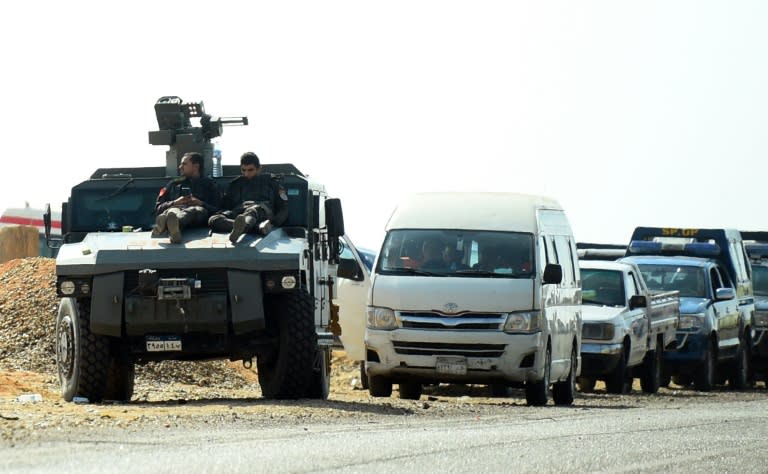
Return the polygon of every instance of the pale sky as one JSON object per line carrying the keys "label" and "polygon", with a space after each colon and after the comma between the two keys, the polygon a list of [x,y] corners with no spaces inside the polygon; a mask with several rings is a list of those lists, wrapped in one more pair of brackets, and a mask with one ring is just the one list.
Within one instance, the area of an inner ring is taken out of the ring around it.
{"label": "pale sky", "polygon": [[720,227],[768,231],[762,182],[768,174],[768,1],[752,1],[346,1],[219,2],[188,0],[143,4],[75,1],[12,2],[4,6],[0,34],[3,77],[0,128],[4,133],[6,171],[0,189],[0,207],[61,205],[72,187],[100,167],[164,165],[165,148],[148,146],[147,132],[157,128],[153,105],[160,96],[176,95],[187,101],[204,100],[207,113],[220,116],[248,115],[250,126],[227,128],[220,140],[225,164],[237,164],[242,151],[255,151],[264,163],[291,163],[325,184],[329,192],[342,200],[348,234],[358,246],[378,249],[386,222],[398,198],[411,191],[509,191],[550,195],[567,210],[577,241],[626,244],[634,226]]}

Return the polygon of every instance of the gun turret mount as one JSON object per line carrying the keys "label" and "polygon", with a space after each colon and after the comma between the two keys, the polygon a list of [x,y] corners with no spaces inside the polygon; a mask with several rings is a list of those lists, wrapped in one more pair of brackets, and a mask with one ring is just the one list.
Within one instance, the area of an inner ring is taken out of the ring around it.
{"label": "gun turret mount", "polygon": [[[149,132],[149,144],[154,145],[163,145],[171,147],[166,154],[166,176],[177,176],[181,157],[187,152],[200,152],[204,158],[204,174],[210,175],[213,169],[213,147],[211,139],[221,136],[225,125],[248,125],[248,118],[244,116],[240,117],[215,117],[206,113],[203,102],[185,102],[177,96],[164,96],[157,100],[155,109],[159,130]],[[191,118],[199,119],[199,126],[193,126]]]}

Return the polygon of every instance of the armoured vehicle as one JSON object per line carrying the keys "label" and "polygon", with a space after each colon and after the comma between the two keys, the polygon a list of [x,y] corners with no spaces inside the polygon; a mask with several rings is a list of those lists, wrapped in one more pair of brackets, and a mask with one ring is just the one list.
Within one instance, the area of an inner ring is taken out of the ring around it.
{"label": "armoured vehicle", "polygon": [[[89,179],[73,187],[68,201],[62,204],[62,238],[49,244],[60,247],[56,262],[56,292],[61,299],[56,320],[56,359],[63,398],[85,397],[91,401],[131,399],[135,366],[149,361],[227,359],[249,366],[255,357],[264,398],[327,398],[329,387],[331,347],[335,338],[331,328],[338,328],[337,313],[331,304],[344,226],[340,200],[329,198],[323,185],[312,181],[292,165],[262,165],[287,192],[289,212],[286,222],[265,236],[248,235],[233,245],[226,234],[211,233],[207,228],[185,229],[181,244],[170,243],[169,238],[151,236],[157,192],[176,174],[181,155],[191,151],[203,153],[206,173],[214,170],[213,178],[221,189],[239,173],[239,166],[222,166],[215,171],[212,139],[221,135],[225,124],[247,125],[247,117],[219,118],[206,114],[202,102],[187,102],[173,96],[160,98],[154,106],[160,130],[149,132],[149,143],[168,147],[165,167],[98,169]],[[50,208],[44,217],[50,231]]]}

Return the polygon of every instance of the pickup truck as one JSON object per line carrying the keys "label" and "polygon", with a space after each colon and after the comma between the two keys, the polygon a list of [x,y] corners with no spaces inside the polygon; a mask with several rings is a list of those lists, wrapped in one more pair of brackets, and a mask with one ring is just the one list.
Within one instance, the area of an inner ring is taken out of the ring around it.
{"label": "pickup truck", "polygon": [[752,324],[754,336],[752,341],[753,345],[751,349],[753,377],[755,381],[763,381],[768,387],[768,232],[760,231],[741,231],[742,236],[745,240],[745,245],[750,261],[752,269],[752,279],[755,302],[755,312]]}
{"label": "pickup truck", "polygon": [[635,264],[611,261],[589,260],[580,262],[582,281],[582,316],[583,320],[581,353],[583,364],[578,384],[581,391],[592,391],[597,379],[604,380],[608,393],[624,393],[631,391],[632,379],[639,376],[642,390],[647,393],[656,393],[662,383],[663,366],[663,355],[666,348],[674,347],[679,318],[679,297],[677,291],[655,292],[648,289],[639,269]]}

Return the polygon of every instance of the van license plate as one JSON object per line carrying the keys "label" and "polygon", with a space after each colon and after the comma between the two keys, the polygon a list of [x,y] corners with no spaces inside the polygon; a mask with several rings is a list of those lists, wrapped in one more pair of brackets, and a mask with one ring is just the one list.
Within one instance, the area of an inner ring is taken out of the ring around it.
{"label": "van license plate", "polygon": [[436,362],[436,372],[441,374],[454,375],[466,375],[467,371],[467,362],[465,357],[437,357]]}
{"label": "van license plate", "polygon": [[178,351],[182,351],[182,342],[180,338],[174,337],[168,337],[162,338],[158,337],[148,336],[146,339],[146,350],[149,352]]}

